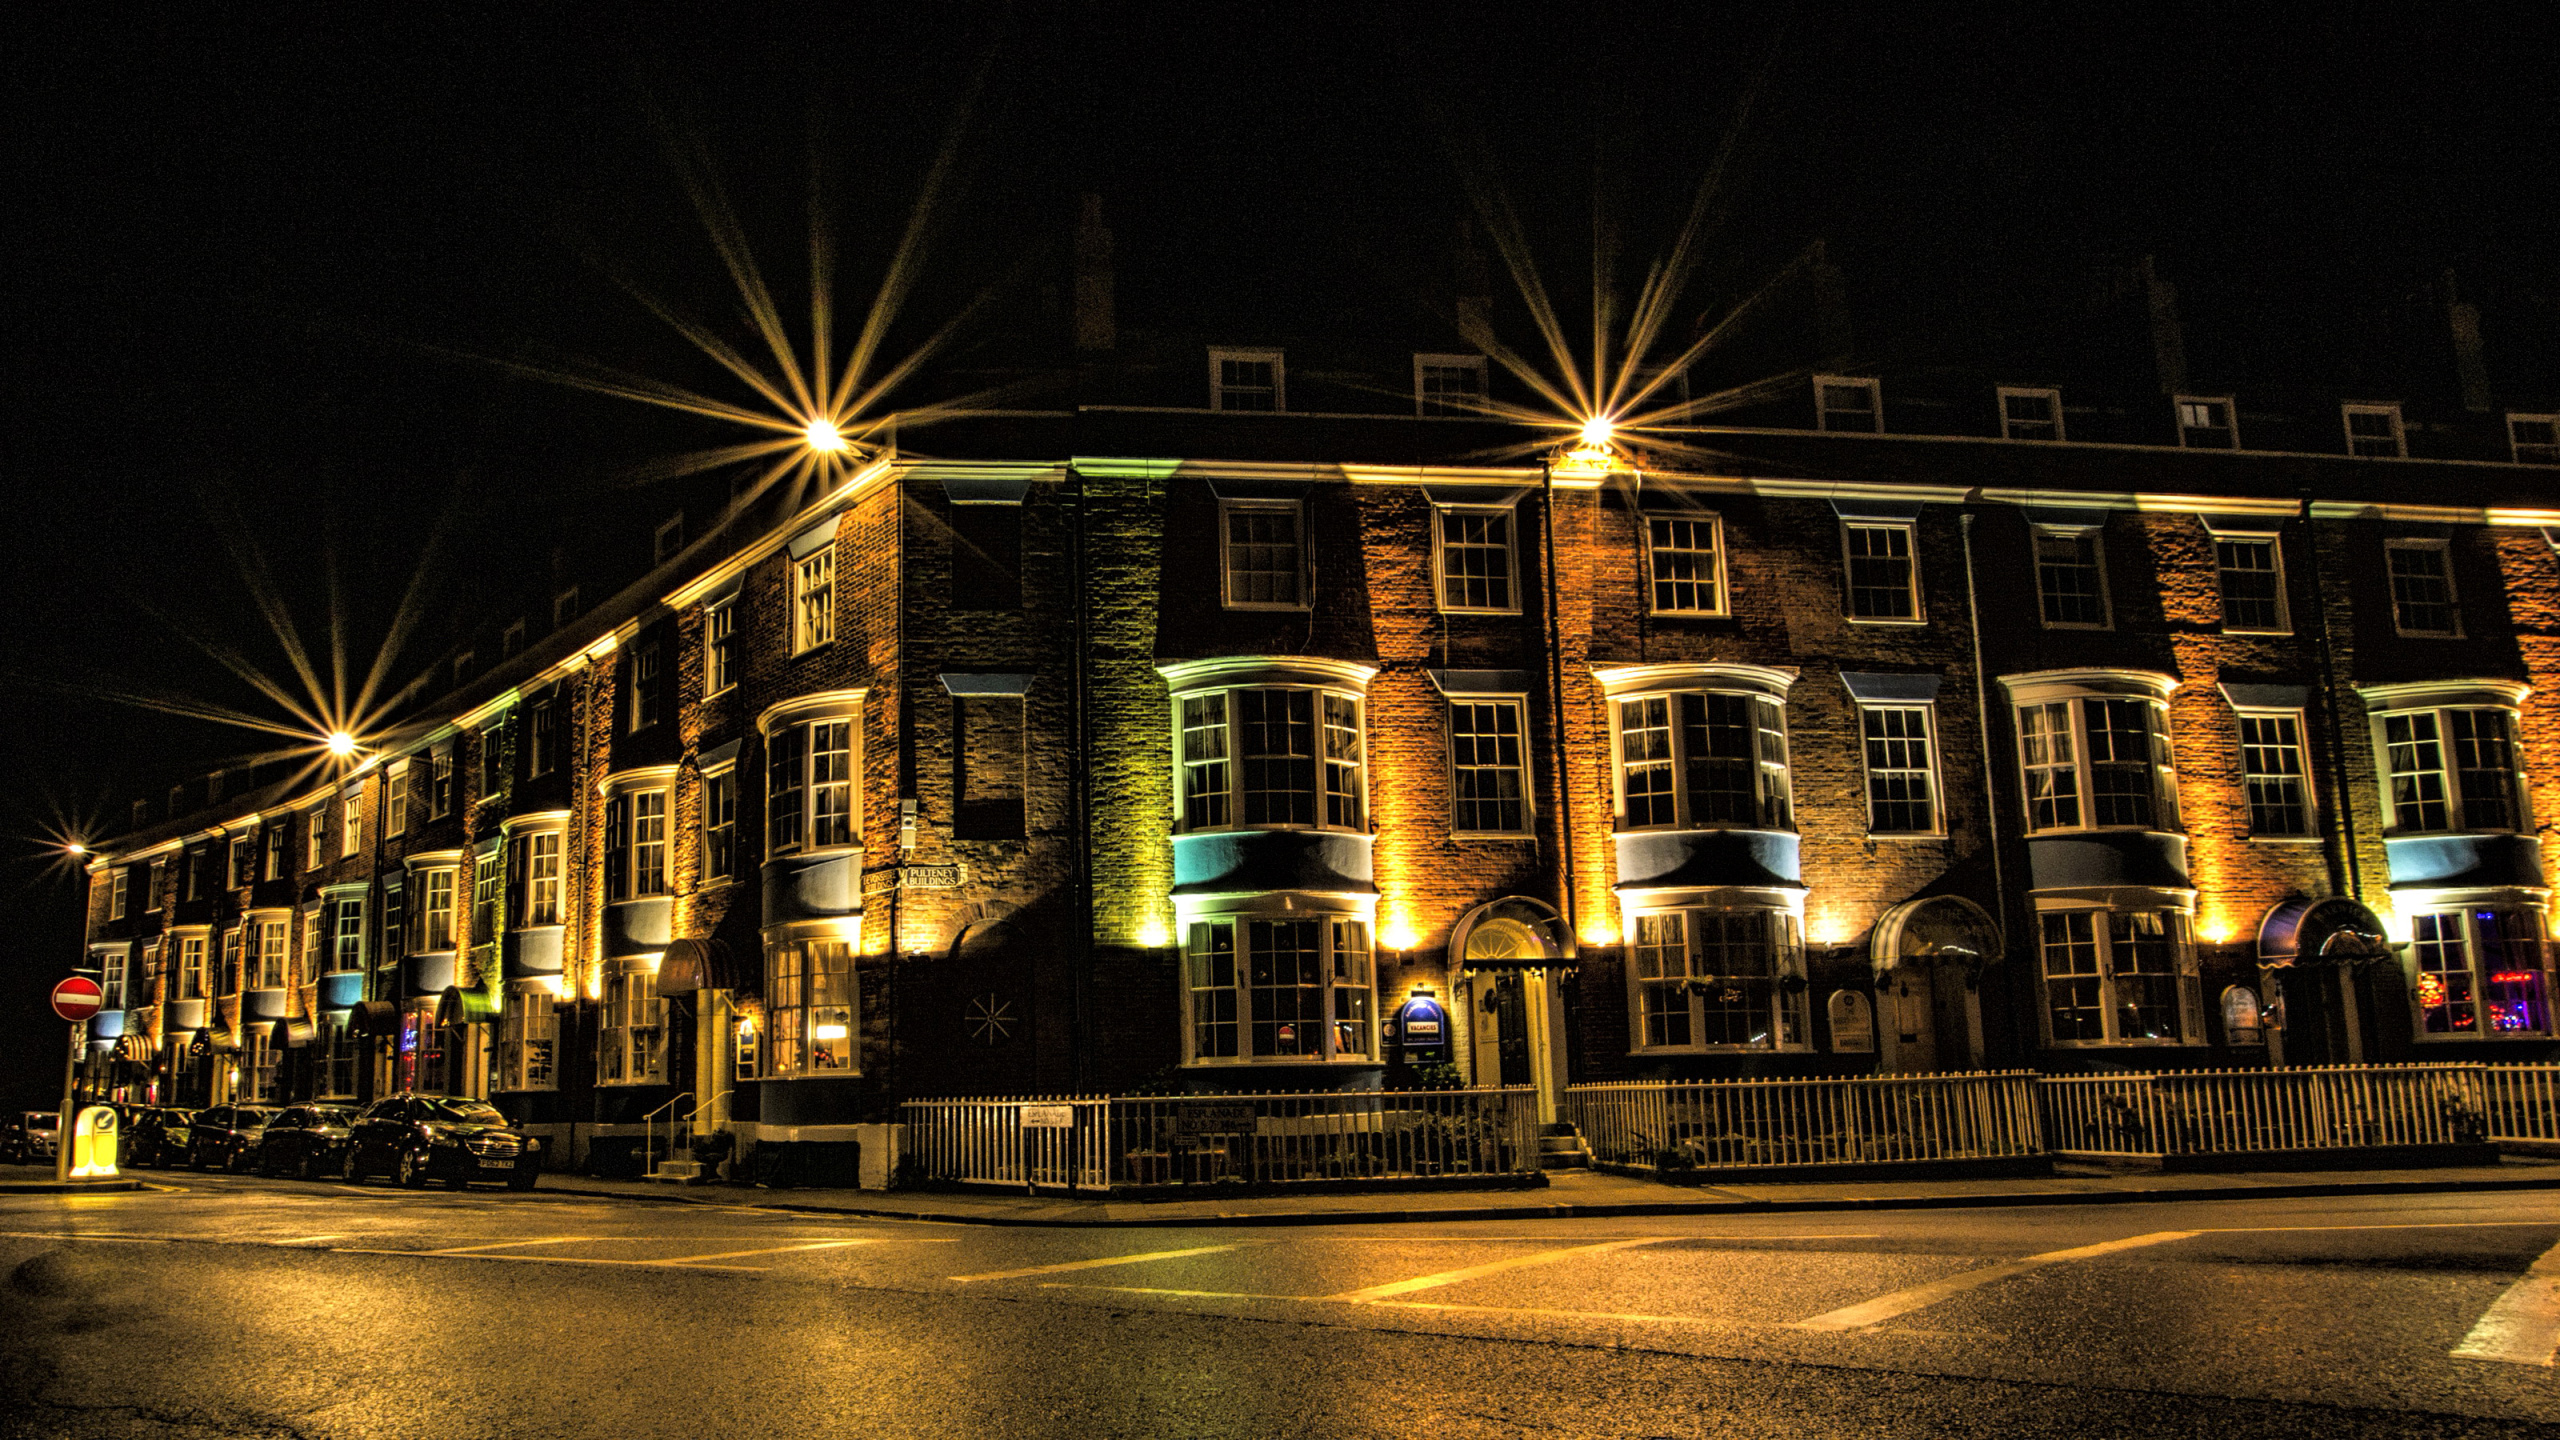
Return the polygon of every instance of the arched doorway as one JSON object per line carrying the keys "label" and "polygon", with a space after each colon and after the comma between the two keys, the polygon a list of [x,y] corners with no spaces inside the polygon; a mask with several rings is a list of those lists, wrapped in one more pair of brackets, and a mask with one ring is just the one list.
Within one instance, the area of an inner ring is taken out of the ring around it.
{"label": "arched doorway", "polygon": [[1544,902],[1524,897],[1506,897],[1468,911],[1452,929],[1451,948],[1467,1023],[1473,1084],[1535,1087],[1541,1122],[1552,1122],[1566,1074],[1563,978],[1577,963],[1573,939],[1561,916]]}
{"label": "arched doorway", "polygon": [[2368,1050],[2367,1020],[2354,976],[2362,969],[2396,962],[2397,954],[2378,917],[2358,901],[2344,896],[2290,899],[2271,908],[2262,919],[2258,937],[2259,963],[2268,989],[2279,999],[2268,1033],[2271,1065],[2361,1064]]}
{"label": "arched doorway", "polygon": [[1982,971],[2001,957],[1999,927],[1979,905],[1958,895],[1939,895],[1906,902],[1880,916],[1870,936],[1870,956],[1877,997],[1875,1021],[1881,1069],[1895,1074],[1978,1070],[1983,1062],[1983,1037],[1978,983]]}

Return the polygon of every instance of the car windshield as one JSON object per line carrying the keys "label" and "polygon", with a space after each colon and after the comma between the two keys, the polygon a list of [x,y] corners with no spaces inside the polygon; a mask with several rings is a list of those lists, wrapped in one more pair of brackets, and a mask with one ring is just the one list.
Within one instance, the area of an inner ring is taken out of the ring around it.
{"label": "car windshield", "polygon": [[422,1119],[445,1122],[503,1126],[508,1123],[502,1114],[486,1103],[465,1099],[430,1098],[421,1100]]}
{"label": "car windshield", "polygon": [[243,1108],[236,1111],[232,1123],[237,1128],[258,1128],[266,1126],[274,1120],[277,1112]]}
{"label": "car windshield", "polygon": [[35,1129],[59,1129],[59,1115],[54,1112],[31,1113],[28,1117],[29,1127]]}
{"label": "car windshield", "polygon": [[349,1126],[356,1120],[356,1113],[353,1109],[344,1107],[321,1107],[312,1112],[312,1124],[323,1126]]}

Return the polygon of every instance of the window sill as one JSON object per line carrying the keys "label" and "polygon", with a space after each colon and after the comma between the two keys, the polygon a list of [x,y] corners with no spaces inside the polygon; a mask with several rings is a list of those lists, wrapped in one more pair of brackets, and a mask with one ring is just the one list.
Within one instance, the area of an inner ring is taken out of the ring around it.
{"label": "window sill", "polygon": [[1926,617],[1872,617],[1843,615],[1844,622],[1853,625],[1922,628],[1930,624]]}
{"label": "window sill", "polygon": [[802,648],[793,650],[789,658],[794,661],[816,654],[831,648],[835,642],[831,639]]}
{"label": "window sill", "polygon": [[810,1072],[787,1074],[767,1074],[755,1077],[757,1082],[785,1082],[847,1080],[861,1078],[861,1072],[855,1068],[836,1071]]}
{"label": "window sill", "polygon": [[2294,632],[2289,628],[2256,628],[2225,625],[2221,629],[2221,633],[2227,636],[2235,636],[2257,638],[2290,638]]}
{"label": "window sill", "polygon": [[1945,843],[1949,837],[1943,832],[1871,832],[1864,835],[1866,840],[1874,842],[1902,842]]}
{"label": "window sill", "polygon": [[1498,608],[1455,607],[1442,606],[1437,608],[1437,613],[1444,615],[1469,615],[1518,617],[1524,613],[1520,607]]}
{"label": "window sill", "polygon": [[1294,614],[1308,614],[1313,607],[1303,604],[1255,603],[1222,601],[1222,608],[1229,611]]}
{"label": "window sill", "polygon": [[2043,621],[2042,628],[2047,631],[2071,631],[2087,633],[2103,633],[2112,632],[2114,628],[2111,623],[2078,623]]}
{"label": "window sill", "polygon": [[2314,845],[2323,843],[2324,837],[2315,834],[2297,835],[2253,835],[2247,837],[2249,842],[2255,844],[2296,845]]}
{"label": "window sill", "polygon": [[1466,842],[1535,842],[1540,837],[1533,831],[1488,832],[1454,831],[1449,834],[1450,840]]}
{"label": "window sill", "polygon": [[1713,611],[1697,610],[1652,610],[1647,612],[1649,618],[1680,620],[1730,620],[1735,618],[1730,610]]}
{"label": "window sill", "polygon": [[1266,1067],[1317,1068],[1373,1067],[1381,1065],[1382,1061],[1364,1057],[1338,1057],[1331,1059],[1301,1056],[1283,1057],[1275,1056],[1196,1059],[1184,1061],[1180,1068],[1188,1070],[1213,1070]]}

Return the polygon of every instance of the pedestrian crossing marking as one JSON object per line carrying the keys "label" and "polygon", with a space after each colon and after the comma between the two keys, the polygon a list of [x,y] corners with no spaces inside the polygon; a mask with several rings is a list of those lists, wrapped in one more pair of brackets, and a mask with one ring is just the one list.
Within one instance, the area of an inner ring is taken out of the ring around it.
{"label": "pedestrian crossing marking", "polygon": [[1818,1332],[1835,1332],[1867,1328],[1970,1290],[2055,1263],[2092,1258],[2188,1238],[2200,1232],[2179,1230],[2158,1232],[2045,1253],[1961,1273],[1794,1322],[1794,1328]]}
{"label": "pedestrian crossing marking", "polygon": [[2501,1294],[2451,1355],[2460,1358],[2552,1367],[2560,1356],[2560,1244],[2539,1257],[2526,1275]]}

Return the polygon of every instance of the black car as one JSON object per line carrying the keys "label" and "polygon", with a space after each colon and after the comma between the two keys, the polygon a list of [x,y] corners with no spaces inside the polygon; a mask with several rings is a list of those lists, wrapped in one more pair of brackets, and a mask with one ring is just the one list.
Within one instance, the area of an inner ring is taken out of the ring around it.
{"label": "black car", "polygon": [[119,1142],[120,1165],[138,1168],[165,1168],[188,1161],[191,1141],[191,1122],[196,1111],[177,1107],[140,1107],[127,1122]]}
{"label": "black car", "polygon": [[415,1188],[435,1178],[459,1190],[476,1181],[504,1182],[514,1189],[532,1189],[541,1166],[541,1140],[525,1135],[488,1103],[463,1097],[402,1093],[378,1101],[354,1123],[346,1176],[355,1181],[374,1174],[387,1175],[404,1187]]}
{"label": "black car", "polygon": [[279,1112],[271,1107],[247,1105],[216,1106],[198,1113],[191,1122],[188,1161],[191,1168],[199,1170],[213,1168],[228,1170],[245,1169],[255,1156],[263,1131]]}
{"label": "black car", "polygon": [[260,1174],[284,1174],[307,1180],[339,1177],[345,1173],[349,1138],[358,1113],[354,1107],[341,1105],[299,1105],[287,1108],[266,1126],[259,1144],[253,1168]]}

